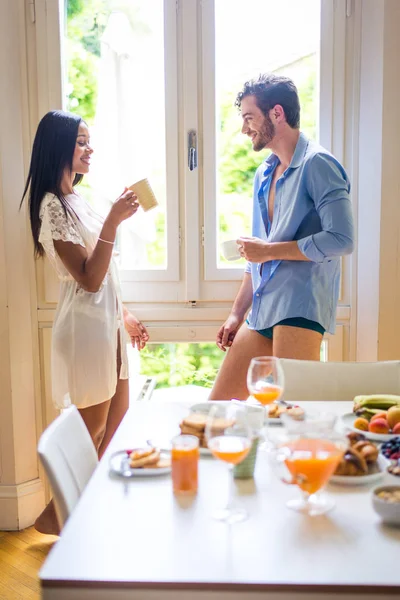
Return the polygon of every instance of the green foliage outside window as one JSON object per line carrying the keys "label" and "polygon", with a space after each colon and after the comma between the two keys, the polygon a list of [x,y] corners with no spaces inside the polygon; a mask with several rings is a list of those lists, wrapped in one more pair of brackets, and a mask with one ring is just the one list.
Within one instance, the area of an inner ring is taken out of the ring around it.
{"label": "green foliage outside window", "polygon": [[211,388],[223,358],[225,354],[213,343],[170,343],[166,344],[149,344],[141,353],[141,373],[157,378],[157,388],[192,384],[208,388]]}

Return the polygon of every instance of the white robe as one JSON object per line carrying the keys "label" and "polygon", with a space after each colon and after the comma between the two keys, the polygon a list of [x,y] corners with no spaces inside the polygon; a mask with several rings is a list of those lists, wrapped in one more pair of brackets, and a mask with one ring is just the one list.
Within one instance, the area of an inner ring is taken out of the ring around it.
{"label": "white robe", "polygon": [[126,344],[127,336],[124,326],[122,305],[118,271],[113,258],[99,291],[95,293],[85,291],[69,273],[60,259],[54,247],[53,240],[68,241],[85,247],[89,254],[94,250],[104,221],[86,201],[76,194],[68,194],[65,199],[71,209],[66,216],[62,205],[58,198],[52,194],[47,194],[42,201],[40,209],[41,226],[39,240],[43,247],[60,280],[60,295],[53,326],[52,339],[52,391],[53,401],[57,409],[67,408],[72,402],[80,409],[111,399],[115,392],[117,383],[117,355],[118,331],[120,335],[122,367],[119,375],[121,379],[128,379],[128,365]]}

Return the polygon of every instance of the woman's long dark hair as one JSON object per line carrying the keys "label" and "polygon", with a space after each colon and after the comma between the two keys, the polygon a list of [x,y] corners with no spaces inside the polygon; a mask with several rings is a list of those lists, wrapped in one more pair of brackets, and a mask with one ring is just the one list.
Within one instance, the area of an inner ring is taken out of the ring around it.
{"label": "woman's long dark hair", "polygon": [[[61,184],[65,169],[72,171],[72,163],[79,126],[82,121],[81,117],[64,111],[50,111],[40,121],[34,140],[29,171],[20,206],[21,207],[25,197],[28,193],[28,200],[31,226],[36,256],[42,256],[44,252],[43,248],[39,241],[39,236],[41,223],[39,215],[41,203],[46,193],[51,193],[57,196],[66,211],[68,210],[67,202],[61,190]],[[84,175],[76,174],[73,185],[79,183]]]}

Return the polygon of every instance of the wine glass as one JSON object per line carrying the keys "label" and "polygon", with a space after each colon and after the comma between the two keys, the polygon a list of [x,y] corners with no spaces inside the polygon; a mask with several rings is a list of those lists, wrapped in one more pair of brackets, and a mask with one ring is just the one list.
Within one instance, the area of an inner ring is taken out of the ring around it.
{"label": "wine glass", "polygon": [[249,419],[249,414],[245,408],[233,403],[228,403],[223,405],[217,405],[212,406],[208,415],[205,432],[208,447],[214,456],[228,464],[230,485],[227,505],[213,514],[214,518],[231,524],[245,520],[248,516],[246,510],[242,507],[237,505],[234,500],[234,476],[233,472],[234,466],[242,462],[246,457],[250,450],[253,439],[253,431]]}
{"label": "wine glass", "polygon": [[336,416],[329,413],[307,412],[300,421],[286,413],[281,416],[283,427],[280,431],[271,432],[269,439],[273,446],[273,450],[269,454],[272,467],[284,483],[297,485],[301,492],[299,497],[289,500],[286,505],[291,509],[305,513],[311,516],[323,514],[334,508],[334,501],[321,492],[335,471],[343,455],[347,444],[344,435],[339,434],[335,429]]}
{"label": "wine glass", "polygon": [[267,406],[277,400],[282,396],[284,388],[284,376],[281,364],[277,357],[270,356],[254,357],[250,363],[247,374],[247,385],[249,393],[262,405],[266,408],[264,428],[264,442],[260,447],[264,450],[269,450],[268,437],[268,411]]}
{"label": "wine glass", "polygon": [[284,387],[284,378],[283,371],[278,357],[268,356],[258,357],[252,359],[249,366],[247,376],[247,385],[249,393],[260,403],[264,406],[271,404],[282,396]]}

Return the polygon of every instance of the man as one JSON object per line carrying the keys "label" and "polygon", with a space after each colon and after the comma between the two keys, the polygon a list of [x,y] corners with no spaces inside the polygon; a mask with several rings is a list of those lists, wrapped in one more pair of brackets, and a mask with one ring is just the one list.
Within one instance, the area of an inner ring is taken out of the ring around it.
{"label": "man", "polygon": [[[353,220],[349,196],[350,184],[344,169],[330,153],[300,132],[300,105],[296,87],[290,78],[272,74],[266,74],[245,84],[236,100],[243,122],[242,132],[251,138],[254,150],[270,149],[273,153],[258,167],[254,182],[252,237],[241,237],[237,241],[241,255],[248,261],[242,283],[229,316],[218,332],[216,342],[221,350],[229,349],[210,395],[210,399],[248,398],[246,375],[251,358],[263,355],[300,359],[319,360],[321,343],[324,332],[334,333],[340,276],[340,256],[353,252]],[[250,307],[248,318],[243,322]]]}

